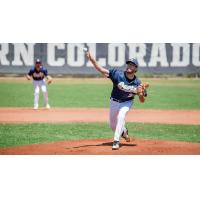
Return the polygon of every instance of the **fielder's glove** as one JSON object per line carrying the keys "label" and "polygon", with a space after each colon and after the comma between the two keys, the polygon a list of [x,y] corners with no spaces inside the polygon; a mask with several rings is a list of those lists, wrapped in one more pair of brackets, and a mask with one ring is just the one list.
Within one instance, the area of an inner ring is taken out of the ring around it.
{"label": "fielder's glove", "polygon": [[52,77],[48,75],[47,78],[47,83],[48,85],[52,83]]}
{"label": "fielder's glove", "polygon": [[48,85],[52,83],[52,80],[48,80],[47,83]]}

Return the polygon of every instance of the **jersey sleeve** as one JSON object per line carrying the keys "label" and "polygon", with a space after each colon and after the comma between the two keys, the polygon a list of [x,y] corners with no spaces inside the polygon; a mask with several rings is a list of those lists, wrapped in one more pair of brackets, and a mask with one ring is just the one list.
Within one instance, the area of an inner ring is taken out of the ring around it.
{"label": "jersey sleeve", "polygon": [[137,78],[136,85],[139,86],[143,83],[142,82],[141,80]]}
{"label": "jersey sleeve", "polygon": [[142,83],[140,79],[137,79],[137,86],[140,86]]}
{"label": "jersey sleeve", "polygon": [[30,71],[28,73],[29,76],[32,76],[34,72],[33,68],[32,70],[31,68]]}
{"label": "jersey sleeve", "polygon": [[110,69],[109,72],[109,77],[107,78],[110,78],[113,82],[117,82],[118,78],[118,70],[114,68],[112,69]]}
{"label": "jersey sleeve", "polygon": [[44,69],[44,75],[47,76],[48,76],[48,71],[45,67]]}

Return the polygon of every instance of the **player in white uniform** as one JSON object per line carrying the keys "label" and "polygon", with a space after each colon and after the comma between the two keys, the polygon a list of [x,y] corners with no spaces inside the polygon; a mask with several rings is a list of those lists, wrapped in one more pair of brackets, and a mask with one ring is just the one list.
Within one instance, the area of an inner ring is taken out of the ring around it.
{"label": "player in white uniform", "polygon": [[130,138],[129,137],[127,128],[125,126],[125,119],[126,115],[132,106],[133,104],[133,100],[135,95],[138,95],[141,102],[145,102],[144,101],[142,90],[141,81],[134,75],[137,71],[138,67],[138,63],[136,59],[131,59],[126,62],[127,66],[125,71],[120,70],[115,68],[108,70],[99,65],[93,56],[89,51],[84,50],[86,53],[87,58],[89,59],[96,69],[98,71],[104,75],[106,77],[111,79],[113,83],[113,89],[111,94],[110,103],[110,113],[109,122],[110,126],[114,133],[113,150],[118,150],[120,146],[120,137],[125,138],[126,142],[130,142]]}
{"label": "player in white uniform", "polygon": [[38,58],[35,63],[35,67],[31,68],[29,72],[26,76],[27,79],[29,80],[33,79],[34,93],[34,109],[38,109],[39,105],[39,97],[40,89],[42,90],[44,98],[44,104],[45,108],[49,109],[50,107],[49,103],[48,102],[48,93],[46,85],[45,78],[47,79],[47,83],[50,84],[52,81],[52,77],[48,75],[48,73],[47,69],[43,67],[41,62]]}

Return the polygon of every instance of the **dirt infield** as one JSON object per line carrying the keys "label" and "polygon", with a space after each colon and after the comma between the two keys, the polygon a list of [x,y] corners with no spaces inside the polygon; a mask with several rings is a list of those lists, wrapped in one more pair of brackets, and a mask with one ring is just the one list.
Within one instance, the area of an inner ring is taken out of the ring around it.
{"label": "dirt infield", "polygon": [[[94,108],[57,108],[48,110],[42,109],[36,110],[25,108],[0,108],[0,123],[35,123],[39,122],[54,123],[77,122],[108,122],[108,115],[109,111],[108,109]],[[147,109],[149,110],[132,109],[128,114],[127,118],[127,122],[138,122],[151,123],[174,124],[185,124],[196,125],[200,124],[200,110],[155,110]]]}
{"label": "dirt infield", "polygon": [[[44,144],[35,144],[27,146],[23,146],[7,148],[0,148],[0,154],[15,154],[19,155],[23,154],[34,155],[51,155],[56,154],[63,155],[61,154],[72,155],[111,155],[115,154],[126,155],[151,155],[149,154],[158,155],[191,155],[200,154],[200,143],[195,143],[171,141],[153,140],[133,140],[129,143],[123,143],[119,151],[111,151],[112,141],[108,139],[91,139],[89,140],[63,141]],[[108,109],[84,108],[66,108],[68,109],[61,108],[46,110],[44,109],[36,110],[25,108],[0,108],[0,123],[35,123],[39,122],[54,123],[79,122],[108,122]],[[160,123],[167,124],[186,124],[195,125],[200,124],[200,111],[180,110],[140,110],[136,109],[129,112],[127,119],[128,122]]]}
{"label": "dirt infield", "polygon": [[149,140],[134,140],[129,143],[124,143],[122,142],[120,150],[117,151],[111,150],[112,144],[111,140],[105,139],[98,139],[93,140],[91,139],[89,140],[65,141],[49,143],[47,144],[32,144],[34,145],[16,147],[1,149],[0,147],[0,154],[13,155],[26,155],[24,154],[33,155],[53,155],[57,154],[62,155],[191,155],[200,154],[200,143],[179,142],[173,141]]}

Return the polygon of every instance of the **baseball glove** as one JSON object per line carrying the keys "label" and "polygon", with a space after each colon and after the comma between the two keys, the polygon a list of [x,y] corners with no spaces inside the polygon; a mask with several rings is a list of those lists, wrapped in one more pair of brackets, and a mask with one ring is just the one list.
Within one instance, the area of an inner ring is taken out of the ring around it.
{"label": "baseball glove", "polygon": [[47,83],[48,85],[52,83],[52,80],[47,80]]}
{"label": "baseball glove", "polygon": [[52,83],[52,77],[48,75],[47,78],[47,83],[48,85]]}
{"label": "baseball glove", "polygon": [[145,98],[147,97],[147,88],[149,87],[149,83],[143,83],[145,84],[141,84],[141,92],[138,94],[140,102],[143,103],[145,102]]}

